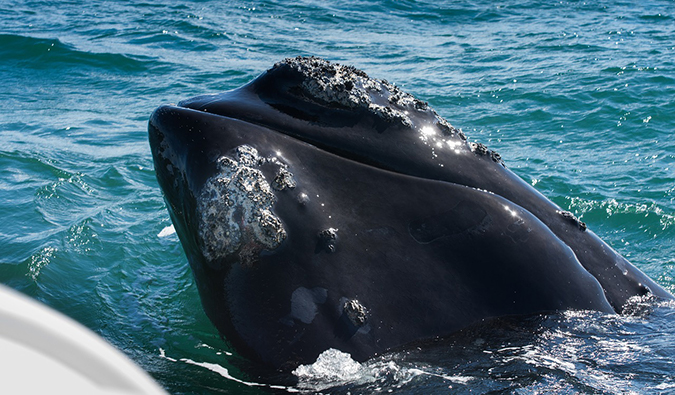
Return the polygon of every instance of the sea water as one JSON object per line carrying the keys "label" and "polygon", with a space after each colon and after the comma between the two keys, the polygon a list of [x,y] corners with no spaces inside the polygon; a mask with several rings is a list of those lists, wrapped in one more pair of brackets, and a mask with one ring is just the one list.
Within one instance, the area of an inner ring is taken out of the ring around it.
{"label": "sea water", "polygon": [[469,1],[296,1],[1,1],[0,5],[0,281],[80,321],[128,355],[171,393],[239,393],[313,391],[337,393],[518,392],[648,393],[675,392],[675,309],[671,304],[635,299],[627,316],[608,316],[588,311],[487,322],[444,339],[398,351],[359,364],[338,350],[327,350],[316,363],[297,368],[291,387],[284,378],[262,380],[219,336],[203,313],[193,278],[167,212],[155,177],[146,133],[149,114],[161,104],[239,87],[287,56],[314,55],[362,69],[373,77],[387,80],[424,100],[473,140],[501,153],[508,167],[564,209],[572,211],[598,235],[666,289],[675,291],[675,3],[671,1]]}

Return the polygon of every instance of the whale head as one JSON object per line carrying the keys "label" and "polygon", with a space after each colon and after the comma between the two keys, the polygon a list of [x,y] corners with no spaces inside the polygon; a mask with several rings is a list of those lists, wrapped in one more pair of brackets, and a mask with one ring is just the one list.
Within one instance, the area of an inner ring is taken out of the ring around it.
{"label": "whale head", "polygon": [[631,296],[650,291],[665,297],[669,295],[607,246],[571,214],[566,213],[507,169],[499,155],[481,144],[469,142],[462,131],[452,126],[426,104],[386,81],[373,79],[360,70],[314,58],[293,58],[278,63],[251,82],[235,90],[192,98],[171,106],[161,106],[150,116],[149,137],[157,177],[173,222],[189,262],[207,315],[224,337],[243,355],[270,366],[286,369],[314,361],[321,352],[332,347],[349,353],[358,361],[412,341],[444,335],[490,317],[568,309],[590,309],[613,313]]}

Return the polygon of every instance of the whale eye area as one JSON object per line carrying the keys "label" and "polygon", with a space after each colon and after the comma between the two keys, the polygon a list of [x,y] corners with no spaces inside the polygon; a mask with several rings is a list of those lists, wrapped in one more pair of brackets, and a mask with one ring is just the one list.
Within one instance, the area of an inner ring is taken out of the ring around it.
{"label": "whale eye area", "polygon": [[[282,221],[273,213],[272,208],[276,200],[273,190],[294,189],[296,183],[287,165],[275,157],[269,158],[261,157],[256,149],[246,144],[234,149],[230,154],[218,158],[216,162],[217,168],[216,174],[207,179],[197,199],[197,213],[202,253],[209,263],[224,258],[230,259],[233,257],[246,266],[253,264],[262,250],[271,251],[280,246],[287,236]],[[271,165],[278,169],[271,186],[260,169],[261,165]]]}

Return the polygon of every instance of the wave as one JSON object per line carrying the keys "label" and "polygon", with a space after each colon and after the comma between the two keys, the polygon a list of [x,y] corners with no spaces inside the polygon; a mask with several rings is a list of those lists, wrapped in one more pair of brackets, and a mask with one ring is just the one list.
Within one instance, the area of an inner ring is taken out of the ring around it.
{"label": "wave", "polygon": [[131,73],[147,71],[158,64],[154,59],[115,53],[81,51],[71,45],[62,42],[58,39],[50,38],[39,38],[28,36],[8,34],[0,34],[0,65],[8,65],[17,67],[46,70],[56,67],[87,67],[98,68],[125,73]]}

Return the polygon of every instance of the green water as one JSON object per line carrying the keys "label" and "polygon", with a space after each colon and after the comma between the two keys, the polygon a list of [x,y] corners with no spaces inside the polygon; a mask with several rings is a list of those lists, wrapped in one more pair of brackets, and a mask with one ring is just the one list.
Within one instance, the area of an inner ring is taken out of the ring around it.
{"label": "green water", "polygon": [[[342,2],[218,1],[90,2],[4,1],[0,8],[0,281],[33,297],[83,323],[129,355],[172,393],[211,393],[271,390],[240,383],[199,363],[217,364],[239,379],[254,383],[257,379],[219,337],[203,313],[189,268],[176,235],[158,236],[170,223],[153,171],[146,130],[148,116],[158,105],[240,86],[285,57],[310,54],[359,67],[375,78],[387,79],[427,102],[474,141],[482,142],[502,154],[507,166],[565,209],[572,211],[605,241],[672,293],[675,288],[675,5],[671,1],[505,2],[476,1],[464,6],[451,2],[412,1]],[[459,392],[559,390],[573,392],[675,391],[672,307],[661,306],[649,317],[628,318],[564,315],[535,324],[544,335],[533,343],[520,340],[518,328],[487,342],[494,354],[477,349],[464,355],[447,343],[422,355],[395,354],[363,366],[357,375],[337,385],[333,392],[432,392],[452,387]],[[516,351],[498,351],[513,343]],[[465,382],[446,377],[470,377]]]}

